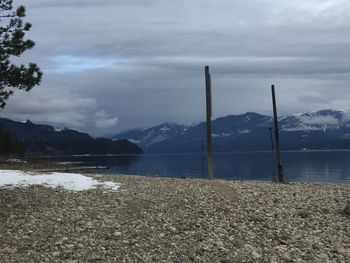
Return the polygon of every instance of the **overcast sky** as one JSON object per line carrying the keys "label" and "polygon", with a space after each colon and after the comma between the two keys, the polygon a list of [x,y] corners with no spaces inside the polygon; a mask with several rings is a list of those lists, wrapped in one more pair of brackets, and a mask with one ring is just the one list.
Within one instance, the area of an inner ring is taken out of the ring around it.
{"label": "overcast sky", "polygon": [[203,121],[205,116],[204,65],[210,65],[213,85],[213,111],[214,117],[251,111],[271,115],[270,83],[276,84],[279,111],[280,115],[291,113],[329,108],[349,110],[350,106],[350,0],[246,0],[242,1],[228,0],[213,1],[209,0],[151,0],[14,0],[15,5],[24,4],[28,10],[26,20],[34,25],[28,36],[36,42],[36,47],[19,60],[36,62],[44,73],[43,83],[29,93],[16,92],[1,115],[18,120],[29,119],[36,122],[51,123],[59,127],[64,126],[90,132],[94,135],[108,134],[136,127],[146,127],[168,121],[183,123]]}

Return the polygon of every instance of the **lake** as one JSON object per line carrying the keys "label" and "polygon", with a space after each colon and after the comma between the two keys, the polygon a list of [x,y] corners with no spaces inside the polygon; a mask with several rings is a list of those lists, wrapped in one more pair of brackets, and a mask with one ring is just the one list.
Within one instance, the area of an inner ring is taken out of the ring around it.
{"label": "lake", "polygon": [[[142,155],[97,155],[42,157],[42,158],[60,162],[79,162],[85,165],[102,166],[107,166],[111,169],[103,170],[99,170],[94,172],[111,174],[115,173],[144,175],[166,177],[193,178],[206,178],[207,173],[206,166],[206,157],[202,154],[146,154]],[[282,152],[282,160],[284,169],[284,173],[287,181],[324,182],[345,182],[350,183],[350,150],[344,151],[294,151]],[[222,179],[249,180],[273,180],[275,165],[273,152],[241,152],[239,153],[214,153],[214,177]]]}

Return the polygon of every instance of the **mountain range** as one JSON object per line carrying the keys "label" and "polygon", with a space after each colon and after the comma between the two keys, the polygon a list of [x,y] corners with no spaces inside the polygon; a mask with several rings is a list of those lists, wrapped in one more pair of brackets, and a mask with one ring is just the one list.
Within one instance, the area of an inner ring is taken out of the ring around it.
{"label": "mountain range", "polygon": [[[20,143],[26,153],[36,153],[42,155],[62,155],[85,154],[138,154],[143,152],[141,148],[135,144],[127,140],[113,140],[102,138],[93,138],[88,134],[65,128],[63,129],[58,129],[48,125],[35,124],[30,121],[22,122],[13,121],[5,118],[0,118],[0,128],[13,139],[16,143]],[[0,138],[0,146],[1,142],[4,138]]]}
{"label": "mountain range", "polygon": [[[0,118],[0,127],[3,131],[0,140],[0,147],[6,146],[10,149],[16,148],[18,152],[37,153],[43,155],[97,154],[136,154],[144,152],[151,153],[192,153],[205,151],[206,145],[206,123],[202,123],[187,125],[172,123],[164,123],[150,128],[134,129],[115,135],[108,139],[104,138],[93,138],[88,134],[65,128],[58,129],[48,125],[35,124],[29,121],[23,122],[18,122],[7,119]],[[287,115],[279,118],[281,145],[281,150],[330,149],[350,149],[350,116],[347,112],[332,110],[321,110],[319,111]],[[213,150],[217,152],[248,151],[263,151],[272,149],[270,131],[272,124],[272,117],[252,112],[248,112],[240,115],[230,115],[218,118],[212,121]],[[12,146],[8,143],[10,135],[12,139]],[[6,138],[7,142],[1,142]]]}
{"label": "mountain range", "polygon": [[[279,122],[281,145],[281,150],[330,149],[350,149],[350,116],[346,112],[333,110],[321,110],[319,111],[287,115],[279,118]],[[256,151],[271,150],[272,146],[270,134],[270,128],[273,127],[272,117],[252,112],[248,112],[240,115],[231,115],[224,117],[218,118],[212,121],[213,150],[217,152],[248,151]],[[146,153],[179,153],[200,152],[204,150],[206,143],[206,125],[203,121],[202,123],[189,125],[182,125],[174,123],[165,123],[146,129],[135,129],[120,133],[110,138],[112,139],[126,139],[141,146]]]}

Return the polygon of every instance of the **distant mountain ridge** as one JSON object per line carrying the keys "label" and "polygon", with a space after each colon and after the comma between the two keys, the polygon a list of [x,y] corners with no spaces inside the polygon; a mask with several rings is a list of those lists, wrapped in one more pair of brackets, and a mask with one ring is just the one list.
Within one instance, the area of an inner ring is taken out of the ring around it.
{"label": "distant mountain ridge", "polygon": [[0,127],[21,143],[27,153],[37,153],[43,155],[54,155],[87,154],[138,154],[143,152],[141,148],[127,140],[113,140],[102,138],[93,138],[88,134],[65,128],[63,129],[58,129],[48,125],[35,124],[30,121],[22,122],[13,121],[5,118],[0,118]]}
{"label": "distant mountain ridge", "polygon": [[[164,123],[148,129],[133,129],[129,131],[119,134],[122,138],[125,134],[125,136],[130,137],[130,141],[137,144],[141,144],[147,147],[153,144],[156,144],[181,134],[187,130],[189,126],[173,123],[167,122],[169,123]],[[113,136],[112,139],[118,139]],[[136,139],[139,138],[140,140]]]}
{"label": "distant mountain ridge", "polygon": [[[350,149],[350,116],[345,112],[333,110],[321,110],[319,111],[287,115],[279,118],[279,124],[281,135],[281,149],[286,150],[319,149]],[[222,152],[241,151],[250,151],[271,150],[271,143],[269,129],[272,125],[272,117],[252,112],[248,112],[240,115],[230,115],[218,118],[212,121],[212,127],[213,145],[214,151]],[[196,125],[181,125],[173,123],[166,123],[145,129],[136,129],[120,133],[112,137],[112,139],[127,139],[138,144],[148,153],[196,152],[202,151],[206,136],[206,124],[203,122]]]}

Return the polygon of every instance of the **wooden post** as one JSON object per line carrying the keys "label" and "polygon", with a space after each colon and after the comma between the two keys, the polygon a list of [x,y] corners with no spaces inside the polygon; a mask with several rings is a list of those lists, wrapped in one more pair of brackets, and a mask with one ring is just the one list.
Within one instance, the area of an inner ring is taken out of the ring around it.
{"label": "wooden post", "polygon": [[[272,128],[273,127],[269,127],[269,131],[271,146],[272,154],[273,166],[277,165],[275,163],[274,151],[275,152],[273,139]],[[275,169],[273,169],[273,182],[276,183],[277,183],[277,181]]]}
{"label": "wooden post", "polygon": [[275,89],[274,85],[271,85],[272,99],[273,107],[274,121],[275,141],[276,162],[277,165],[276,170],[278,178],[278,182],[280,183],[284,183],[283,167],[281,163],[280,150],[279,132],[278,123],[277,109],[276,104]]}
{"label": "wooden post", "polygon": [[205,66],[205,74],[206,94],[206,114],[207,134],[207,147],[208,175],[208,179],[210,180],[214,178],[213,171],[213,167],[212,146],[212,141],[211,126],[212,108],[211,87],[211,78],[209,70],[209,66]]}

